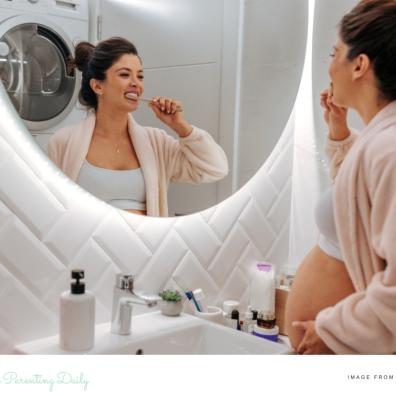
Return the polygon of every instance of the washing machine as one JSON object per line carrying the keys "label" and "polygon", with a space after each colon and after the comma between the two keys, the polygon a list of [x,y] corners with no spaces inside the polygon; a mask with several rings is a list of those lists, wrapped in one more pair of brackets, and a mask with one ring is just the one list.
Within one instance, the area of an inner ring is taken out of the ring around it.
{"label": "washing machine", "polygon": [[88,40],[89,26],[88,0],[0,0],[0,78],[15,108],[31,133],[44,150],[52,133],[63,126],[81,120],[85,115],[85,111],[78,103],[77,99],[81,81],[81,74],[73,66],[71,61],[74,55],[74,47],[79,41]]}

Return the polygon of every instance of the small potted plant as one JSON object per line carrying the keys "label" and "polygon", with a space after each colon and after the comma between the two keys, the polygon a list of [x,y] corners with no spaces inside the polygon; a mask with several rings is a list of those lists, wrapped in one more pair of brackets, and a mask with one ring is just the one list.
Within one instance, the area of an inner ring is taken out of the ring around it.
{"label": "small potted plant", "polygon": [[183,307],[182,300],[182,296],[179,291],[175,290],[167,289],[169,290],[164,290],[158,295],[163,299],[159,301],[159,307],[162,313],[163,314],[169,316],[176,316],[180,315]]}

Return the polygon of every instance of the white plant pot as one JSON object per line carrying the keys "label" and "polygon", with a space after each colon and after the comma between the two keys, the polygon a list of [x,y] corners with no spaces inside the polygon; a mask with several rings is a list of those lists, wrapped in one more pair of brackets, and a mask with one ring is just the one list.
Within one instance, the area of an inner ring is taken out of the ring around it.
{"label": "white plant pot", "polygon": [[181,311],[182,311],[183,307],[182,301],[176,301],[178,302],[172,301],[168,301],[160,300],[159,303],[159,307],[163,315],[170,316],[176,316],[180,315]]}

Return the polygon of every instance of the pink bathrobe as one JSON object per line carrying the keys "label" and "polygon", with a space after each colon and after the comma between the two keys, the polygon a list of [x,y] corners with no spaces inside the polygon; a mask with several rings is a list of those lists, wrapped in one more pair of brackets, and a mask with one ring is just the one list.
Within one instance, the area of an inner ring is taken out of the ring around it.
{"label": "pink bathrobe", "polygon": [[[144,127],[137,124],[133,117],[129,115],[128,128],[131,139],[142,170],[146,186],[146,202],[147,214],[151,216],[168,216],[167,191],[169,181],[180,182],[198,183],[215,182],[228,174],[228,165],[226,156],[223,150],[208,133],[195,127],[190,135],[184,138],[175,139],[162,130],[151,127]],[[92,137],[96,119],[94,111],[89,111],[87,118],[75,125],[66,127],[57,132],[50,140],[48,148],[48,156],[71,180],[76,181],[87,154]]]}
{"label": "pink bathrobe", "polygon": [[356,292],[332,307],[322,310],[316,317],[316,330],[325,343],[336,353],[390,354],[396,352],[396,101],[391,103],[376,115],[360,135],[354,134],[343,141],[329,141],[328,150],[331,160],[331,177],[335,177],[334,192],[334,206],[336,227],[344,260]]}

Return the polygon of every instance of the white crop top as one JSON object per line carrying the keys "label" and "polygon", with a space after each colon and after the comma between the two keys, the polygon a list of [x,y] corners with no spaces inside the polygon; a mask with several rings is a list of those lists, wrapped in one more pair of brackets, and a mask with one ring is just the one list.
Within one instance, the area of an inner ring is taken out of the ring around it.
{"label": "white crop top", "polygon": [[319,247],[327,254],[336,258],[341,261],[343,261],[335,225],[333,202],[333,189],[331,188],[326,191],[318,201],[315,210],[315,218],[317,226],[320,232],[318,243]]}
{"label": "white crop top", "polygon": [[121,209],[146,210],[146,192],[145,183],[141,168],[130,170],[114,170],[98,167],[91,164],[85,160],[78,176],[77,183],[83,188],[98,198],[99,198],[111,205]]}

